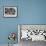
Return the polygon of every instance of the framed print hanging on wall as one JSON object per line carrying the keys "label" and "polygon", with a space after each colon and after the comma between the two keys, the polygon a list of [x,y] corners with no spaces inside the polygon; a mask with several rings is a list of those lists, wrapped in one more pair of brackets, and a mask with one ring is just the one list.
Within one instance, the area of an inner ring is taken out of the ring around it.
{"label": "framed print hanging on wall", "polygon": [[11,6],[6,6],[8,7],[4,7],[4,17],[16,17],[17,15],[17,7]]}

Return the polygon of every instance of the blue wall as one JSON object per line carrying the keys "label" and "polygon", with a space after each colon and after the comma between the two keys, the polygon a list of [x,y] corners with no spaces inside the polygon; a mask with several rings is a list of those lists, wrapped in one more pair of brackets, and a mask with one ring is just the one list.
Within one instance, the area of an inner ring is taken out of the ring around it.
{"label": "blue wall", "polygon": [[[16,32],[17,35],[18,30],[17,29],[17,25],[20,24],[46,24],[46,0],[0,0],[0,44],[3,43],[5,44],[6,43],[7,45],[8,41],[7,37],[9,33],[10,32]],[[18,16],[15,18],[4,18],[3,15],[3,7],[5,6],[16,6],[18,9]],[[16,42],[17,44],[17,40],[16,38]]]}

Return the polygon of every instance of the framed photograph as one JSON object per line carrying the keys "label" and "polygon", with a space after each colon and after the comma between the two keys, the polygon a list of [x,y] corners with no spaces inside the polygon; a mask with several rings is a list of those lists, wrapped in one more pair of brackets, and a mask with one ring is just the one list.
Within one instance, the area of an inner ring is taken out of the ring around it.
{"label": "framed photograph", "polygon": [[16,17],[17,15],[17,7],[11,6],[12,7],[8,6],[6,7],[4,7],[4,17]]}
{"label": "framed photograph", "polygon": [[36,25],[31,24],[33,25],[29,24],[19,24],[18,27],[18,40],[19,42],[23,40],[27,40],[36,41],[46,41],[46,25],[38,25],[34,24]]}

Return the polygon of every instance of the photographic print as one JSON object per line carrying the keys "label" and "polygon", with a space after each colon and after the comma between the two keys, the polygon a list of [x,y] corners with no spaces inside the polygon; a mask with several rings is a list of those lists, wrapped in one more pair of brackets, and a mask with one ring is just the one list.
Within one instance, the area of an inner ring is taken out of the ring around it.
{"label": "photographic print", "polygon": [[[17,33],[20,33],[20,37],[19,38],[21,42],[21,40],[25,40],[38,41],[46,41],[46,25],[30,25],[24,24],[26,25],[19,25],[18,27],[18,31],[21,31]],[[20,28],[20,29],[19,30],[19,28]]]}
{"label": "photographic print", "polygon": [[13,7],[7,6],[8,7],[4,7],[4,17],[16,17],[17,15],[17,7]]}

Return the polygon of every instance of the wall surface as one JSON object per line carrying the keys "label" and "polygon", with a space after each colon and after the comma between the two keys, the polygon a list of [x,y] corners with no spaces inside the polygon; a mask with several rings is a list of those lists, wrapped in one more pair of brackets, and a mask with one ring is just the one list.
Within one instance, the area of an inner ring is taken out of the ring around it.
{"label": "wall surface", "polygon": [[[17,30],[18,17],[16,18],[4,18],[3,13],[3,8],[6,6],[16,6],[17,8],[18,4],[18,0],[0,0],[0,44],[7,44],[9,42],[8,38],[8,34],[11,32],[16,32],[16,36],[18,31]],[[17,42],[18,37],[15,42],[17,43],[18,41]]]}
{"label": "wall surface", "polygon": [[[8,39],[7,39],[9,32],[16,32],[17,35],[18,30],[17,29],[17,25],[20,24],[46,24],[46,0],[0,0],[0,44],[7,44],[8,43]],[[3,15],[3,7],[5,6],[16,6],[18,9],[18,16],[15,18],[4,18]],[[18,42],[16,38],[16,44]]]}

